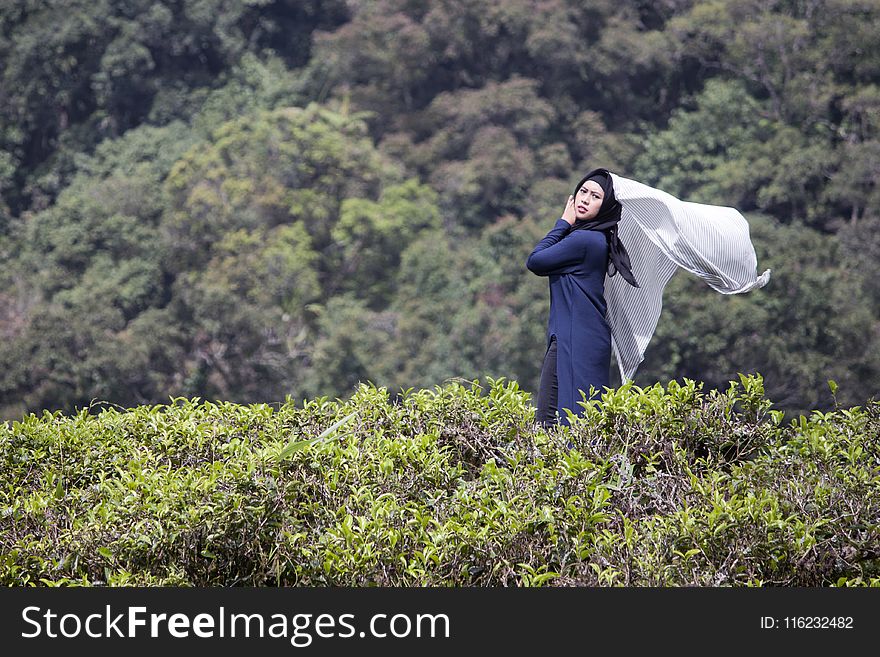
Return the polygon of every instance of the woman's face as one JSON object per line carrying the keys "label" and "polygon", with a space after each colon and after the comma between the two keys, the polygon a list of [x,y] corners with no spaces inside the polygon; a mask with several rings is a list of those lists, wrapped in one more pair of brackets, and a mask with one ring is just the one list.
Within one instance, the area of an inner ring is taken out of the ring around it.
{"label": "woman's face", "polygon": [[593,220],[598,214],[604,198],[604,192],[601,186],[593,180],[589,180],[582,185],[577,194],[575,200],[575,215],[577,220]]}

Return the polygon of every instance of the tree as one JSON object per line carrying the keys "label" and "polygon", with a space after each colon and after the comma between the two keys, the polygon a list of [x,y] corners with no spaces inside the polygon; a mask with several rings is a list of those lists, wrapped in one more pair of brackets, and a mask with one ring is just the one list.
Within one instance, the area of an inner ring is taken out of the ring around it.
{"label": "tree", "polygon": [[299,397],[304,399],[325,396],[344,398],[356,390],[360,383],[371,381],[377,385],[392,388],[404,385],[399,371],[406,359],[400,347],[399,314],[390,310],[371,310],[363,300],[353,293],[333,297],[317,307],[316,337],[309,347],[302,376],[303,381],[296,390]]}
{"label": "tree", "polygon": [[191,111],[189,94],[223,85],[223,73],[237,64],[247,54],[259,55],[274,48],[291,68],[301,66],[310,58],[312,30],[337,25],[348,18],[345,2],[277,0],[246,2],[239,0],[132,0],[122,3],[100,0],[53,1],[37,3],[15,0],[0,7],[0,148],[11,154],[17,174],[9,203],[15,216],[35,202],[40,210],[48,206],[75,170],[74,153],[92,150],[102,139],[117,137],[151,117],[165,121],[187,118]]}
{"label": "tree", "polygon": [[165,184],[171,205],[163,220],[163,231],[170,254],[169,269],[174,272],[200,268],[210,260],[214,246],[225,233],[240,229],[271,228],[285,223],[298,222],[304,226],[316,251],[328,256],[320,262],[323,289],[332,291],[338,283],[338,255],[333,252],[331,230],[339,215],[343,198],[369,198],[377,196],[384,182],[399,179],[399,169],[375,152],[360,117],[342,114],[312,104],[305,108],[283,108],[234,119],[217,127],[210,139],[195,147],[174,165]]}
{"label": "tree", "polygon": [[796,128],[766,118],[762,103],[751,97],[741,82],[712,79],[695,99],[696,109],[675,111],[666,130],[648,136],[644,150],[636,159],[636,176],[685,200],[734,206],[744,211],[760,209],[782,217],[787,221],[799,220],[822,226],[833,210],[823,199],[824,182],[838,166],[838,154],[827,130],[810,131]]}
{"label": "tree", "polygon": [[[187,361],[177,367],[189,373],[192,387],[187,393],[253,403],[266,398],[281,399],[296,386],[302,375],[308,319],[308,305],[319,300],[320,288],[314,265],[316,255],[303,225],[296,223],[272,228],[239,229],[224,234],[212,250],[213,255],[203,269],[182,272],[174,283],[174,300],[187,328],[190,339]],[[192,384],[195,372],[200,372],[197,385]]]}
{"label": "tree", "polygon": [[[190,341],[184,365],[193,394],[245,400],[296,395],[303,389],[320,390],[337,375],[339,386],[361,370],[341,365],[334,355],[315,357],[311,350],[331,349],[344,326],[353,329],[358,324],[334,322],[338,310],[347,317],[351,306],[337,297],[354,294],[373,311],[381,313],[390,302],[402,251],[425,230],[436,227],[438,214],[432,191],[412,180],[404,180],[401,168],[379,153],[368,138],[362,118],[313,104],[305,108],[283,108],[234,119],[222,125],[175,164],[165,184],[170,201],[162,225],[168,270],[176,277],[172,298],[180,323],[188,327]],[[363,333],[345,337],[358,344],[369,338]]]}
{"label": "tree", "polygon": [[339,276],[341,292],[354,295],[374,311],[385,308],[393,301],[395,290],[395,274],[400,265],[401,253],[426,230],[436,233],[440,220],[435,192],[411,178],[402,184],[393,184],[384,188],[376,201],[360,198],[349,198],[342,201],[339,219],[331,230],[332,241],[342,250]]}
{"label": "tree", "polygon": [[5,373],[0,386],[0,397],[19,402],[10,404],[13,414],[40,408],[72,409],[98,398],[119,403],[136,403],[165,398],[179,355],[179,329],[173,322],[163,325],[156,318],[167,317],[161,310],[168,298],[166,274],[163,269],[160,236],[157,228],[163,208],[162,196],[155,194],[171,161],[188,147],[189,138],[181,123],[161,128],[146,127],[129,132],[124,138],[103,144],[92,157],[81,158],[77,175],[51,207],[20,222],[22,227],[7,239],[10,246],[4,295],[8,301],[4,344],[0,351],[0,362]]}

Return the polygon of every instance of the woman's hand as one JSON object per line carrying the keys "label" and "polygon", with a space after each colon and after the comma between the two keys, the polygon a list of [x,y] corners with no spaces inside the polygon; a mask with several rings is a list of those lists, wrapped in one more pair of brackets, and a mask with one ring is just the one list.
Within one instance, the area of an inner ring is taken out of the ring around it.
{"label": "woman's hand", "polygon": [[576,220],[574,200],[574,196],[569,196],[566,206],[562,215],[562,219],[564,219],[568,224],[573,226]]}

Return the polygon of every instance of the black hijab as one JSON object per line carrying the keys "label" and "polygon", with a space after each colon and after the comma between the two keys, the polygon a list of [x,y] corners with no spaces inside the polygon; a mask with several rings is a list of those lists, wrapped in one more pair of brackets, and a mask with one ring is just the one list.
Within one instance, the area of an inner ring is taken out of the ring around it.
{"label": "black hijab", "polygon": [[607,169],[598,168],[592,171],[581,180],[575,188],[574,196],[576,200],[578,192],[587,181],[592,180],[600,185],[605,193],[598,215],[592,220],[576,220],[571,230],[596,230],[604,232],[609,246],[609,261],[608,270],[609,276],[613,276],[619,271],[625,280],[635,287],[640,287],[633,276],[629,256],[617,234],[618,224],[621,218],[622,206],[615,196],[610,173]]}

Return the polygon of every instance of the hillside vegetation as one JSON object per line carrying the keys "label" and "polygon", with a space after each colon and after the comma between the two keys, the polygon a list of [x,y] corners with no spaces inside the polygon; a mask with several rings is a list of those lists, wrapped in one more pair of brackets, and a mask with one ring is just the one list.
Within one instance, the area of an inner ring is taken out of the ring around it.
{"label": "hillside vegetation", "polygon": [[735,207],[747,217],[760,271],[773,269],[770,285],[744,295],[723,296],[682,270],[666,288],[659,325],[634,380],[638,386],[688,378],[720,391],[739,373],[761,373],[769,397],[790,415],[835,408],[825,381],[839,381],[841,405],[862,405],[880,392],[880,4],[875,0],[237,0],[5,0],[0,9],[0,420],[15,420],[46,409],[71,414],[96,398],[126,407],[151,406],[180,396],[246,404],[348,396],[365,380],[390,390],[430,388],[447,379],[506,378],[535,393],[546,343],[548,282],[525,269],[526,257],[557,220],[578,179],[600,165],[693,202]]}
{"label": "hillside vegetation", "polygon": [[758,375],[742,377],[725,391],[709,390],[691,380],[643,388],[627,384],[586,405],[584,416],[573,418],[571,428],[536,429],[530,395],[504,379],[448,381],[442,386],[392,395],[371,383],[361,384],[350,398],[247,405],[177,397],[162,405],[122,408],[94,405],[71,415],[47,412],[0,425],[0,583],[5,585],[362,586],[573,586],[577,585],[672,586],[795,586],[880,585],[880,402],[788,419],[772,408]]}

